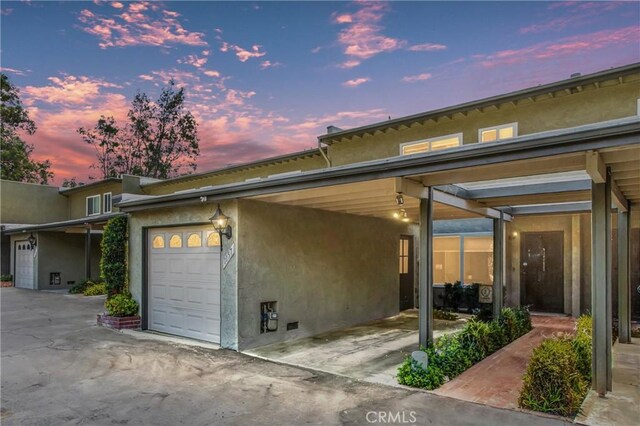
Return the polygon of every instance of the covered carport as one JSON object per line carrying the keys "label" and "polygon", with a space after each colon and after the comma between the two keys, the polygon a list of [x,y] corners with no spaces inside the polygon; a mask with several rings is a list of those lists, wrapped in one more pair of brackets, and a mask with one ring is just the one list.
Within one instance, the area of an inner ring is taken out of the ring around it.
{"label": "covered carport", "polygon": [[[494,222],[493,309],[497,313],[502,305],[502,290],[506,283],[505,264],[505,224],[522,216],[567,213],[591,213],[591,256],[590,293],[594,327],[593,385],[600,396],[612,389],[611,359],[612,327],[612,249],[611,245],[612,213],[618,216],[618,265],[619,339],[621,343],[630,341],[630,292],[629,267],[631,263],[629,247],[630,213],[640,201],[640,118],[630,118],[516,137],[505,141],[468,145],[448,150],[396,157],[270,178],[124,202],[120,205],[125,211],[233,200],[257,200],[266,204],[308,208],[304,211],[330,211],[365,217],[396,219],[392,216],[399,211],[397,196],[402,194],[407,221],[418,224],[419,335],[416,344],[427,345],[433,340],[433,243],[434,219],[441,218],[489,217]],[[236,224],[241,235],[246,226],[241,209]],[[250,247],[238,244],[239,265]],[[287,233],[286,222],[277,232]],[[293,221],[296,215],[290,214],[284,218]],[[240,328],[244,318],[238,317]]]}
{"label": "covered carport", "polygon": [[[630,342],[630,261],[630,211],[640,200],[640,140],[638,136],[638,118],[613,122],[521,137],[509,142],[469,146],[447,152],[398,158],[359,166],[378,170],[369,172],[375,179],[350,183],[338,183],[350,179],[336,177],[333,185],[257,195],[251,197],[263,201],[359,215],[393,219],[399,210],[397,195],[403,195],[404,203],[401,207],[410,222],[419,224],[419,340],[415,344],[426,345],[433,340],[433,220],[486,217],[494,220],[493,305],[494,315],[498,314],[503,305],[502,290],[506,283],[505,258],[505,223],[520,216],[578,213],[591,213],[591,310],[594,320],[594,387],[601,396],[612,389],[611,363],[612,325],[612,215],[617,215],[617,246],[619,342]],[[392,169],[403,162],[402,172]]]}

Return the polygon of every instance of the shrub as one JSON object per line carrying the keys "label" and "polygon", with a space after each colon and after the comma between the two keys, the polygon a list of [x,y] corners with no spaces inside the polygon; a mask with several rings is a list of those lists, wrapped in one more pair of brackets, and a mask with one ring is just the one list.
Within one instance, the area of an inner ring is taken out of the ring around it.
{"label": "shrub", "polygon": [[436,319],[446,320],[450,321],[454,321],[458,319],[458,315],[452,312],[444,310],[436,309],[434,309],[433,314],[433,318]]}
{"label": "shrub", "polygon": [[101,277],[105,282],[107,286],[109,295],[122,293],[126,287],[126,255],[127,233],[127,220],[126,216],[118,216],[109,220],[104,229],[103,237],[101,242],[102,256],[100,263],[100,267]]}
{"label": "shrub", "polygon": [[84,280],[74,285],[69,289],[69,294],[82,294],[89,285],[92,282],[88,280]]}
{"label": "shrub", "polygon": [[[398,383],[410,386],[425,388],[431,390],[437,388],[445,382],[459,375],[475,363],[529,331],[531,323],[529,313],[526,308],[517,313],[520,309],[505,308],[502,312],[502,316],[508,316],[508,321],[502,317],[489,323],[477,321],[469,321],[459,333],[444,335],[427,348],[420,349],[427,353],[428,361],[426,369],[419,365],[409,355],[398,369]],[[513,330],[515,337],[511,338]]]}
{"label": "shrub", "polygon": [[90,296],[103,295],[107,294],[107,287],[105,283],[94,283],[88,280],[86,288],[84,289],[82,293],[86,296]]}
{"label": "shrub", "polygon": [[571,339],[566,337],[558,337],[546,340],[534,350],[523,379],[524,384],[520,394],[519,403],[522,408],[565,416],[572,416],[577,413],[583,400],[589,389],[589,382],[585,381],[577,367],[578,363],[578,357]]}
{"label": "shrub", "polygon": [[10,274],[2,274],[4,275],[0,275],[0,281],[6,282],[9,281],[13,281],[13,276]]}
{"label": "shrub", "polygon": [[573,341],[573,345],[576,355],[577,368],[586,383],[591,383],[591,372],[592,350],[592,317],[587,315],[581,315],[576,322],[576,333]]}
{"label": "shrub", "polygon": [[119,294],[112,296],[105,301],[105,306],[108,315],[118,317],[133,316],[138,314],[138,303],[132,298],[130,294],[126,293],[127,294]]}

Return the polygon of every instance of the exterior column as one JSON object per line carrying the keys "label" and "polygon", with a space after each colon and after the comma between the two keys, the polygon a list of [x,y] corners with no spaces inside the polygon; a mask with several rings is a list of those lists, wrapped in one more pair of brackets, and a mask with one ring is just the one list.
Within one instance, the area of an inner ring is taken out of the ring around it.
{"label": "exterior column", "polygon": [[419,345],[426,347],[433,342],[433,191],[431,187],[425,188],[428,198],[420,198],[420,237],[419,242],[420,246],[419,257]]}
{"label": "exterior column", "polygon": [[618,249],[617,253],[618,257],[618,313],[619,343],[631,343],[631,314],[631,289],[630,280],[631,272],[630,268],[631,264],[630,259],[630,241],[631,235],[630,212],[628,206],[628,212],[618,212],[618,232],[617,239]]}
{"label": "exterior column", "polygon": [[572,252],[572,259],[571,263],[572,267],[572,275],[571,307],[572,316],[576,318],[580,316],[581,312],[581,241],[581,234],[580,230],[581,226],[581,219],[580,215],[572,215],[572,235],[571,240]]}
{"label": "exterior column", "polygon": [[602,183],[592,183],[592,262],[591,285],[593,333],[592,360],[592,386],[600,396],[604,396],[611,387],[611,326],[612,322],[611,313],[611,204],[611,181],[609,168],[607,170],[606,182]]}
{"label": "exterior column", "polygon": [[504,278],[505,272],[504,268],[505,262],[505,252],[504,248],[505,244],[505,225],[503,215],[501,212],[500,217],[501,218],[493,219],[493,317],[496,318],[500,316],[503,305],[503,298]]}
{"label": "exterior column", "polygon": [[85,276],[87,280],[91,279],[91,228],[87,227],[85,234]]}

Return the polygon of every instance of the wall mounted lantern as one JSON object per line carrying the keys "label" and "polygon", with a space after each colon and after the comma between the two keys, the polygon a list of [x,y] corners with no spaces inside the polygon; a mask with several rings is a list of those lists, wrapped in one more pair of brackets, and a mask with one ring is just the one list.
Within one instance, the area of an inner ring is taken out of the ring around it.
{"label": "wall mounted lantern", "polygon": [[232,235],[232,229],[228,222],[230,218],[223,213],[221,209],[219,203],[217,208],[212,217],[209,218],[214,228],[221,236],[223,235],[227,237],[227,239],[231,239]]}
{"label": "wall mounted lantern", "polygon": [[30,245],[32,251],[37,245],[37,241],[35,237],[34,237],[32,233],[31,233],[27,240]]}

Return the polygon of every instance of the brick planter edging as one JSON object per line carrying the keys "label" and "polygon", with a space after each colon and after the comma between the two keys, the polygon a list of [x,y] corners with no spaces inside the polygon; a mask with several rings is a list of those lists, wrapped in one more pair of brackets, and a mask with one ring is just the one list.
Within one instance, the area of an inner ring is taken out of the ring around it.
{"label": "brick planter edging", "polygon": [[0,287],[4,288],[5,287],[13,287],[13,282],[11,281],[0,281]]}
{"label": "brick planter edging", "polygon": [[138,316],[118,317],[110,316],[105,313],[97,315],[97,324],[103,326],[110,328],[119,330],[124,329],[139,329],[141,325],[141,318]]}

